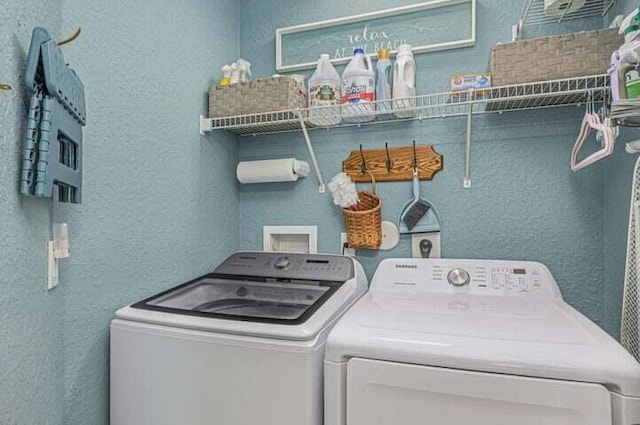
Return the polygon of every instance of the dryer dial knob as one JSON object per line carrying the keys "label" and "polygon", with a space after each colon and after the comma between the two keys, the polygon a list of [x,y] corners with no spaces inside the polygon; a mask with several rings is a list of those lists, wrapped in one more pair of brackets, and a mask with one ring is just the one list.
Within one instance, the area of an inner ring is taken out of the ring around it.
{"label": "dryer dial knob", "polygon": [[280,257],[275,260],[274,266],[275,268],[280,270],[284,270],[290,267],[291,263],[291,262],[290,258],[285,256],[286,257]]}
{"label": "dryer dial knob", "polygon": [[454,286],[459,287],[464,286],[469,284],[470,280],[470,276],[468,272],[464,269],[460,268],[456,268],[451,270],[448,274],[447,278],[449,283]]}

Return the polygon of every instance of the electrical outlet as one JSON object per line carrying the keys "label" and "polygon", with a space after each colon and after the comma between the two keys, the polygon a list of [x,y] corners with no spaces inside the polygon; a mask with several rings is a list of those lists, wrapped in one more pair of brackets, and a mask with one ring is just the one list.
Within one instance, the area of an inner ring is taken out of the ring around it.
{"label": "electrical outlet", "polygon": [[347,233],[341,233],[340,236],[340,248],[339,253],[340,251],[341,255],[354,256],[356,255],[356,251],[354,248],[350,248],[346,247],[347,243]]}
{"label": "electrical outlet", "polygon": [[426,233],[412,234],[412,258],[422,258],[422,252],[420,246],[421,241],[425,240],[429,240],[431,243],[431,250],[428,258],[441,258],[441,251],[440,232],[434,232],[430,233]]}

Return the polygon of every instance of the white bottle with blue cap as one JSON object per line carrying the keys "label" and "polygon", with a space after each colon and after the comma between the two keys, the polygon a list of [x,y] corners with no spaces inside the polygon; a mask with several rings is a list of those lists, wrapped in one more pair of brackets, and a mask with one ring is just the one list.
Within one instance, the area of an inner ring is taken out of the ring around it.
{"label": "white bottle with blue cap", "polygon": [[415,105],[416,87],[415,83],[416,75],[416,66],[411,46],[407,44],[399,46],[393,73],[393,88],[392,92],[394,113],[397,118],[409,118],[415,116]]}
{"label": "white bottle with blue cap", "polygon": [[354,49],[354,57],[346,67],[343,73],[342,80],[342,112],[344,121],[357,123],[371,121],[375,118],[375,107],[373,103],[375,100],[375,72],[370,59],[361,48]]}

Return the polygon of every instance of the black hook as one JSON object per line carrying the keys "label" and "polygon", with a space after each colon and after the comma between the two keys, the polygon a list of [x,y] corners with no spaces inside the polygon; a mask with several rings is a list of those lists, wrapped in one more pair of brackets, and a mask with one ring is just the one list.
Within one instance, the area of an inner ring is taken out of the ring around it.
{"label": "black hook", "polygon": [[367,171],[367,167],[363,152],[362,145],[361,143],[360,145],[361,163],[361,170],[362,174],[365,174]]}
{"label": "black hook", "polygon": [[390,158],[388,147],[388,142],[386,142],[385,145],[386,154],[387,158],[386,163],[387,172],[391,172],[392,164],[392,162]]}
{"label": "black hook", "polygon": [[413,166],[414,170],[417,170],[418,166],[416,151],[416,143],[414,139],[413,141]]}

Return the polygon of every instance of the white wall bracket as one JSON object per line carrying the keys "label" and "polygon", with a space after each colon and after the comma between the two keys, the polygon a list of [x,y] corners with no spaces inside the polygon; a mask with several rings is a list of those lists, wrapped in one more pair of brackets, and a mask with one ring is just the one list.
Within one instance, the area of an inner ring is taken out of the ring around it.
{"label": "white wall bracket", "polygon": [[515,42],[520,40],[522,36],[523,23],[522,19],[518,21],[518,23],[512,26],[512,42]]}
{"label": "white wall bracket", "polygon": [[200,135],[204,136],[206,132],[210,132],[213,130],[212,121],[206,118],[202,115],[200,115],[200,119],[199,123],[200,123],[199,127]]}

